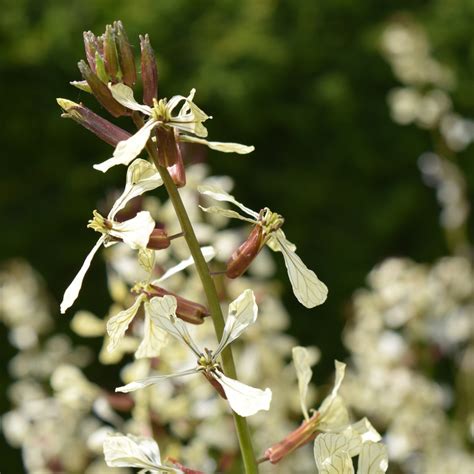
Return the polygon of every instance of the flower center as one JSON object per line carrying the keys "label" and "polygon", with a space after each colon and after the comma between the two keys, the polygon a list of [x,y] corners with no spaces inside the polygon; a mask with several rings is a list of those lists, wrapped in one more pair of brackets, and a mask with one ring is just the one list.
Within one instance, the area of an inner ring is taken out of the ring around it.
{"label": "flower center", "polygon": [[105,218],[95,209],[93,212],[93,217],[88,223],[88,228],[92,228],[94,231],[99,232],[105,235],[109,233],[112,228],[112,224],[109,220]]}
{"label": "flower center", "polygon": [[258,220],[263,229],[266,234],[269,234],[277,230],[282,226],[284,222],[284,218],[280,214],[272,212],[269,208],[265,208],[260,211]]}
{"label": "flower center", "polygon": [[154,105],[152,111],[152,117],[154,121],[161,122],[169,122],[171,119],[171,115],[168,107],[167,98],[158,100],[153,98]]}
{"label": "flower center", "polygon": [[201,354],[197,362],[198,366],[198,369],[207,372],[212,372],[217,369],[221,371],[220,364],[214,361],[213,359],[213,355],[212,351],[206,348],[205,349],[205,354]]}

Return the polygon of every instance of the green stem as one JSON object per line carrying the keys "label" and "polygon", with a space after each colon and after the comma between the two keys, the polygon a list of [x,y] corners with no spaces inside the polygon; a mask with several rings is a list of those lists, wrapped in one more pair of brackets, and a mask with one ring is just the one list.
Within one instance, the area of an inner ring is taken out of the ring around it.
{"label": "green stem", "polygon": [[[159,165],[156,159],[155,147],[149,145],[146,149],[153,160],[161,176],[180,223],[183,233],[191,254],[194,260],[196,268],[204,289],[217,338],[221,339],[225,323],[218,296],[214,282],[211,276],[206,262],[202,254],[200,246],[178,190],[166,168]],[[253,450],[250,432],[246,419],[232,411],[237,433],[244,466],[246,474],[253,474],[258,473],[258,468]],[[221,354],[223,370],[226,375],[234,379],[238,379],[231,349],[228,345]]]}

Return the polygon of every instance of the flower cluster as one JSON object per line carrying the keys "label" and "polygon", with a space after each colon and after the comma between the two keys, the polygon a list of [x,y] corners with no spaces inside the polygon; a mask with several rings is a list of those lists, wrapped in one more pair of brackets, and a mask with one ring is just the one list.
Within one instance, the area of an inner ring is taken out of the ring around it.
{"label": "flower cluster", "polygon": [[[431,266],[417,264],[409,259],[390,259],[375,268],[368,276],[369,288],[357,292],[354,301],[354,319],[345,332],[344,339],[353,359],[342,392],[349,406],[359,412],[367,413],[384,433],[390,458],[406,472],[469,472],[474,467],[474,458],[468,454],[468,446],[473,443],[472,433],[474,414],[467,401],[472,397],[474,326],[474,276],[470,261],[459,257],[445,257]],[[458,373],[456,381],[445,375],[440,367],[445,367],[448,373]],[[449,412],[457,414],[452,418]]]}

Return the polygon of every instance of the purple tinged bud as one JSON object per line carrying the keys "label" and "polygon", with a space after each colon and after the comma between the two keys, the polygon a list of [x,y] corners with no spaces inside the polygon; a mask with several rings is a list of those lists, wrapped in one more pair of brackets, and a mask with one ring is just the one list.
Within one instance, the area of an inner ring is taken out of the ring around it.
{"label": "purple tinged bud", "polygon": [[103,106],[115,117],[119,117],[125,115],[130,115],[130,112],[113,98],[111,93],[106,84],[105,85],[83,60],[78,63],[79,69],[83,77],[87,82],[98,102]]}
{"label": "purple tinged bud", "polygon": [[116,44],[120,66],[122,74],[122,82],[131,87],[136,83],[136,70],[134,56],[132,48],[128,40],[125,30],[121,21],[115,21],[114,25]]}
{"label": "purple tinged bud", "polygon": [[153,105],[153,98],[157,99],[158,87],[158,76],[156,60],[154,52],[151,46],[148,34],[144,36],[140,36],[141,56],[141,68],[143,88],[143,103],[152,107]]}
{"label": "purple tinged bud", "polygon": [[131,134],[96,114],[85,106],[66,99],[59,98],[57,101],[65,113],[61,115],[63,117],[72,119],[96,135],[102,140],[114,147],[121,141],[128,139],[131,135]]}
{"label": "purple tinged bud", "polygon": [[90,31],[86,31],[88,32],[83,32],[84,43],[87,61],[92,71],[96,72],[96,52],[98,52],[98,42],[97,37]]}
{"label": "purple tinged bud", "polygon": [[105,31],[103,44],[104,46],[104,57],[105,69],[107,73],[108,79],[115,83],[121,79],[121,72],[118,59],[117,53],[115,32],[111,25],[107,25]]}

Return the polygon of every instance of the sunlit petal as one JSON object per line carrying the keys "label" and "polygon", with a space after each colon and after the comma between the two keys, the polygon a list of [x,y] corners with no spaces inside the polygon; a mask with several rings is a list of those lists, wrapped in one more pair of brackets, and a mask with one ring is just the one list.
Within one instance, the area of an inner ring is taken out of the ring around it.
{"label": "sunlit petal", "polygon": [[261,390],[247,385],[226,376],[221,372],[217,370],[217,376],[215,377],[222,387],[225,393],[231,409],[241,416],[245,417],[253,415],[259,411],[264,410],[269,410],[272,397],[272,393],[270,389]]}
{"label": "sunlit petal", "polygon": [[146,299],[146,295],[139,295],[132,306],[120,312],[107,321],[107,332],[110,338],[107,348],[108,352],[111,352],[115,350],[123,337],[128,328],[130,323],[136,315],[141,305]]}
{"label": "sunlit petal", "polygon": [[240,208],[243,212],[257,220],[259,217],[258,213],[248,208],[241,203],[236,200],[233,196],[227,193],[223,190],[216,186],[208,185],[198,186],[198,191],[202,194],[210,197],[218,201],[222,201],[229,202]]}
{"label": "sunlit petal", "polygon": [[135,101],[133,94],[133,90],[123,83],[111,84],[110,82],[108,86],[115,100],[127,108],[131,110],[139,111],[146,115],[151,116],[152,110],[149,106],[140,104]]}
{"label": "sunlit petal", "polygon": [[229,153],[246,154],[253,152],[255,150],[254,146],[248,146],[236,143],[228,142],[224,142],[208,141],[204,139],[199,138],[185,135],[179,135],[179,141],[184,142],[194,143],[201,144],[207,146],[211,149],[221,152]]}
{"label": "sunlit petal", "polygon": [[278,244],[283,255],[289,278],[295,295],[300,303],[309,308],[322,304],[326,300],[328,291],[326,285],[318,279],[315,273],[307,268],[300,258],[292,249],[291,245],[284,236],[283,232],[279,229],[272,235]]}
{"label": "sunlit petal", "polygon": [[306,402],[308,387],[312,377],[312,373],[309,354],[306,348],[299,346],[293,347],[292,351],[293,361],[295,366],[298,382],[300,400],[302,411],[306,420],[310,419],[309,418]]}
{"label": "sunlit petal", "polygon": [[128,165],[131,161],[137,157],[144,148],[150,136],[152,130],[157,124],[154,120],[150,119],[142,128],[128,139],[119,142],[113,154],[113,157],[99,164],[92,166],[99,171],[105,172],[112,167],[120,164],[124,165]]}
{"label": "sunlit petal", "polygon": [[89,268],[93,258],[95,254],[104,242],[105,238],[104,236],[101,236],[87,256],[84,261],[79,271],[65,292],[60,307],[60,311],[64,314],[67,309],[72,306],[76,299],[80,291],[84,277]]}
{"label": "sunlit petal", "polygon": [[256,322],[258,313],[258,309],[253,291],[247,288],[237,299],[230,303],[227,317],[221,340],[217,348],[214,353],[214,357],[217,357],[224,348],[233,341],[250,325]]}

